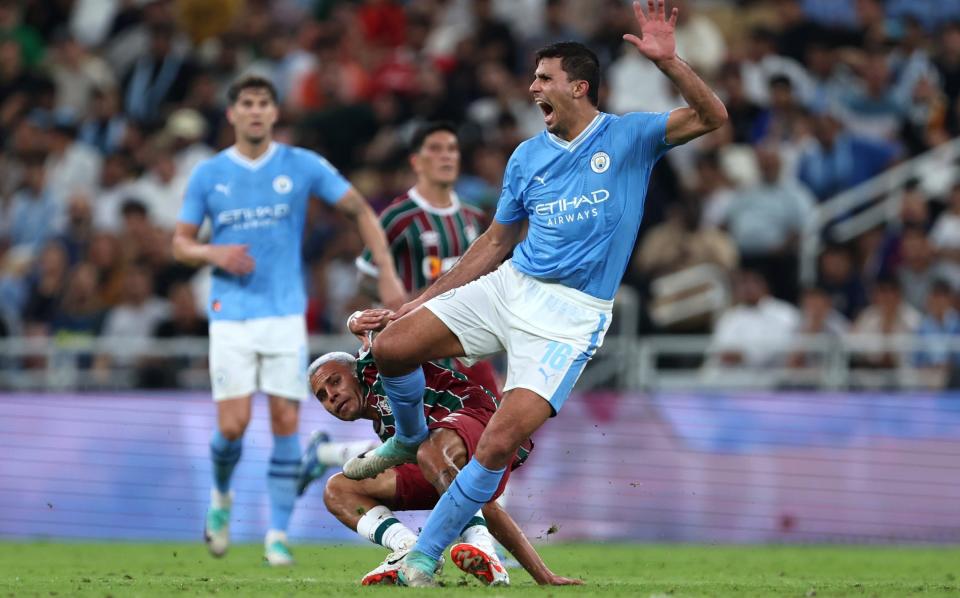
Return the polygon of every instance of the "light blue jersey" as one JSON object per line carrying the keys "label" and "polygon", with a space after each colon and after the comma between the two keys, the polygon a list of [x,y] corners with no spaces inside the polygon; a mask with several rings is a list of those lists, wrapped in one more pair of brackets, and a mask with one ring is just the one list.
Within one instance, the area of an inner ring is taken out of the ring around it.
{"label": "light blue jersey", "polygon": [[269,148],[259,159],[249,160],[232,147],[199,164],[191,176],[178,220],[198,226],[209,216],[213,230],[211,244],[246,244],[256,266],[249,275],[236,276],[219,269],[214,270],[208,312],[210,320],[241,320],[305,313],[306,301],[303,279],[301,248],[308,198],[316,195],[332,205],[341,199],[351,186],[327,160],[312,151],[272,142]]}
{"label": "light blue jersey", "polygon": [[621,117],[601,112],[574,140],[567,142],[546,131],[524,142],[515,150],[508,163],[496,214],[497,222],[510,223],[528,218],[529,226],[527,237],[515,248],[512,260],[517,270],[541,280],[563,284],[601,299],[612,299],[622,279],[638,233],[651,171],[657,160],[670,148],[665,139],[668,113],[630,113]]}

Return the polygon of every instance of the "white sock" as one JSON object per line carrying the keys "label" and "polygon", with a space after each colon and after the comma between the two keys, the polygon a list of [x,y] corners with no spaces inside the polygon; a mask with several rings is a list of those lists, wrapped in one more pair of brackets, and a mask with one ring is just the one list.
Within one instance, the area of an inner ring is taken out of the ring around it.
{"label": "white sock", "polygon": [[378,505],[368,511],[362,516],[357,525],[357,532],[360,537],[381,545],[392,551],[397,551],[412,547],[416,543],[417,537],[412,531],[396,519],[393,513],[386,506]]}
{"label": "white sock", "polygon": [[498,560],[493,537],[486,525],[483,517],[481,511],[478,511],[461,533],[461,538],[463,542],[475,545],[493,558]]}
{"label": "white sock", "polygon": [[341,442],[332,442],[320,444],[317,448],[317,457],[320,463],[327,466],[343,466],[348,460],[380,445],[379,440],[375,441],[367,440],[365,441]]}
{"label": "white sock", "polygon": [[231,491],[227,493],[222,493],[216,488],[211,488],[211,507],[218,509],[224,509],[222,508],[230,509],[232,506],[233,492]]}

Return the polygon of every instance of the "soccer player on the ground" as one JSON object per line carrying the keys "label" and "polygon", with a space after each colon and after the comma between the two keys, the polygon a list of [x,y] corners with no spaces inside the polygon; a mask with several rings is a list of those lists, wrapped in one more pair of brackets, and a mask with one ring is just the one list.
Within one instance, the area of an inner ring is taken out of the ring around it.
{"label": "soccer player on the ground", "polygon": [[[485,220],[483,213],[476,208],[461,203],[453,188],[459,175],[461,158],[459,144],[454,124],[445,122],[433,122],[421,126],[413,135],[410,146],[409,163],[416,177],[415,185],[396,199],[381,213],[380,217],[399,275],[409,296],[416,296],[452,267],[484,228]],[[469,367],[455,360],[442,360],[441,365],[458,370],[499,395],[495,371],[489,362],[480,361]],[[356,266],[367,281],[375,281],[379,272],[373,262],[369,249],[356,259]],[[383,301],[386,307],[393,310],[399,309],[405,299],[394,303]]]}
{"label": "soccer player on the ground", "polygon": [[[427,382],[422,417],[430,435],[418,448],[418,463],[403,464],[387,470],[373,479],[355,481],[338,474],[327,480],[324,499],[331,513],[361,536],[393,551],[381,565],[362,578],[362,585],[396,583],[399,562],[416,540],[415,534],[394,517],[392,510],[420,510],[432,508],[441,494],[472,455],[484,427],[500,404],[493,393],[459,373],[432,363],[423,365]],[[395,433],[395,424],[376,366],[370,353],[363,350],[358,358],[343,352],[329,353],[315,360],[307,370],[311,389],[328,413],[344,421],[372,420],[374,431],[384,441]],[[502,478],[490,501],[481,508],[486,520],[477,513],[459,531],[463,541],[451,548],[451,558],[458,567],[488,585],[508,585],[508,574],[497,558],[490,532],[514,554],[537,583],[557,585],[580,584],[580,580],[564,578],[551,572],[513,520],[494,500],[503,491],[509,475],[508,471]],[[351,331],[356,333],[381,329],[392,312],[388,310],[368,310],[351,321]],[[527,443],[520,447],[511,462],[511,469],[520,466],[533,446]],[[315,470],[307,465],[302,475]]]}
{"label": "soccer player on the ground", "polygon": [[[294,507],[301,453],[297,435],[300,402],[308,396],[304,379],[307,363],[304,289],[301,261],[301,241],[309,197],[316,196],[333,205],[354,222],[379,267],[390,274],[379,277],[379,291],[390,299],[404,295],[378,219],[363,197],[324,158],[310,151],[273,142],[271,133],[278,116],[276,90],[269,80],[247,75],[229,88],[227,117],[235,132],[235,144],[197,166],[190,178],[173,240],[174,257],[186,263],[214,265],[210,302],[210,373],[218,421],[211,443],[214,485],[205,526],[205,539],[212,555],[223,556],[229,542],[229,521],[232,498],[230,479],[241,454],[243,435],[251,416],[252,394],[259,390],[268,395],[274,443],[267,478],[270,503],[270,526],[265,539],[265,559],[273,566],[293,563],[285,533]],[[213,236],[208,244],[196,240],[203,219],[210,218]]]}
{"label": "soccer player on the ground", "polygon": [[[598,111],[599,64],[593,52],[579,43],[557,43],[537,52],[535,78],[529,89],[544,116],[547,131],[522,143],[509,159],[495,219],[454,268],[396,314],[398,318],[374,340],[373,351],[396,422],[397,433],[381,446],[344,464],[344,475],[353,479],[371,478],[389,467],[417,460],[417,447],[429,434],[421,416],[425,361],[454,356],[480,356],[506,350],[509,363],[503,404],[485,429],[473,458],[459,473],[428,518],[414,548],[403,560],[397,575],[401,584],[416,586],[434,585],[434,568],[441,554],[478,508],[489,501],[521,442],[559,411],[586,364],[602,342],[611,318],[612,302],[631,253],[641,219],[646,190],[653,165],[670,148],[720,127],[728,117],[721,101],[675,52],[676,7],[667,20],[662,1],[649,0],[647,16],[637,1],[633,5],[641,36],[623,36],[672,81],[689,105],[666,113],[630,113],[619,117]],[[524,221],[529,227],[521,242]],[[512,249],[512,259],[502,262]]]}

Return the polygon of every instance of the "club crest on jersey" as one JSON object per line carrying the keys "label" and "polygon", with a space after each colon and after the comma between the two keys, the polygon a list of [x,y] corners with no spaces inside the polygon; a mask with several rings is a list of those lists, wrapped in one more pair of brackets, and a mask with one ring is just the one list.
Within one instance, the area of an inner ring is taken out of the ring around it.
{"label": "club crest on jersey", "polygon": [[289,176],[285,175],[279,175],[273,179],[272,184],[274,191],[280,194],[287,194],[292,190],[293,184]]}
{"label": "club crest on jersey", "polygon": [[606,152],[600,151],[594,153],[591,159],[590,164],[591,168],[594,172],[599,174],[605,172],[609,167],[611,162],[610,157]]}

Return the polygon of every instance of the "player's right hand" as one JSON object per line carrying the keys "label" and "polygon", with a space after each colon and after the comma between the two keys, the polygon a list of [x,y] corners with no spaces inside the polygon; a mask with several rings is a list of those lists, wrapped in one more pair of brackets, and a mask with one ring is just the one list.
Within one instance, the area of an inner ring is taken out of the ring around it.
{"label": "player's right hand", "polygon": [[253,271],[255,266],[255,262],[252,256],[248,252],[248,245],[244,244],[226,244],[222,245],[210,245],[210,262],[214,265],[234,275],[246,275]]}
{"label": "player's right hand", "polygon": [[347,324],[349,331],[357,337],[361,342],[363,351],[369,350],[372,340],[371,333],[380,331],[387,325],[393,312],[388,309],[368,309],[363,311],[354,313],[348,320]]}

